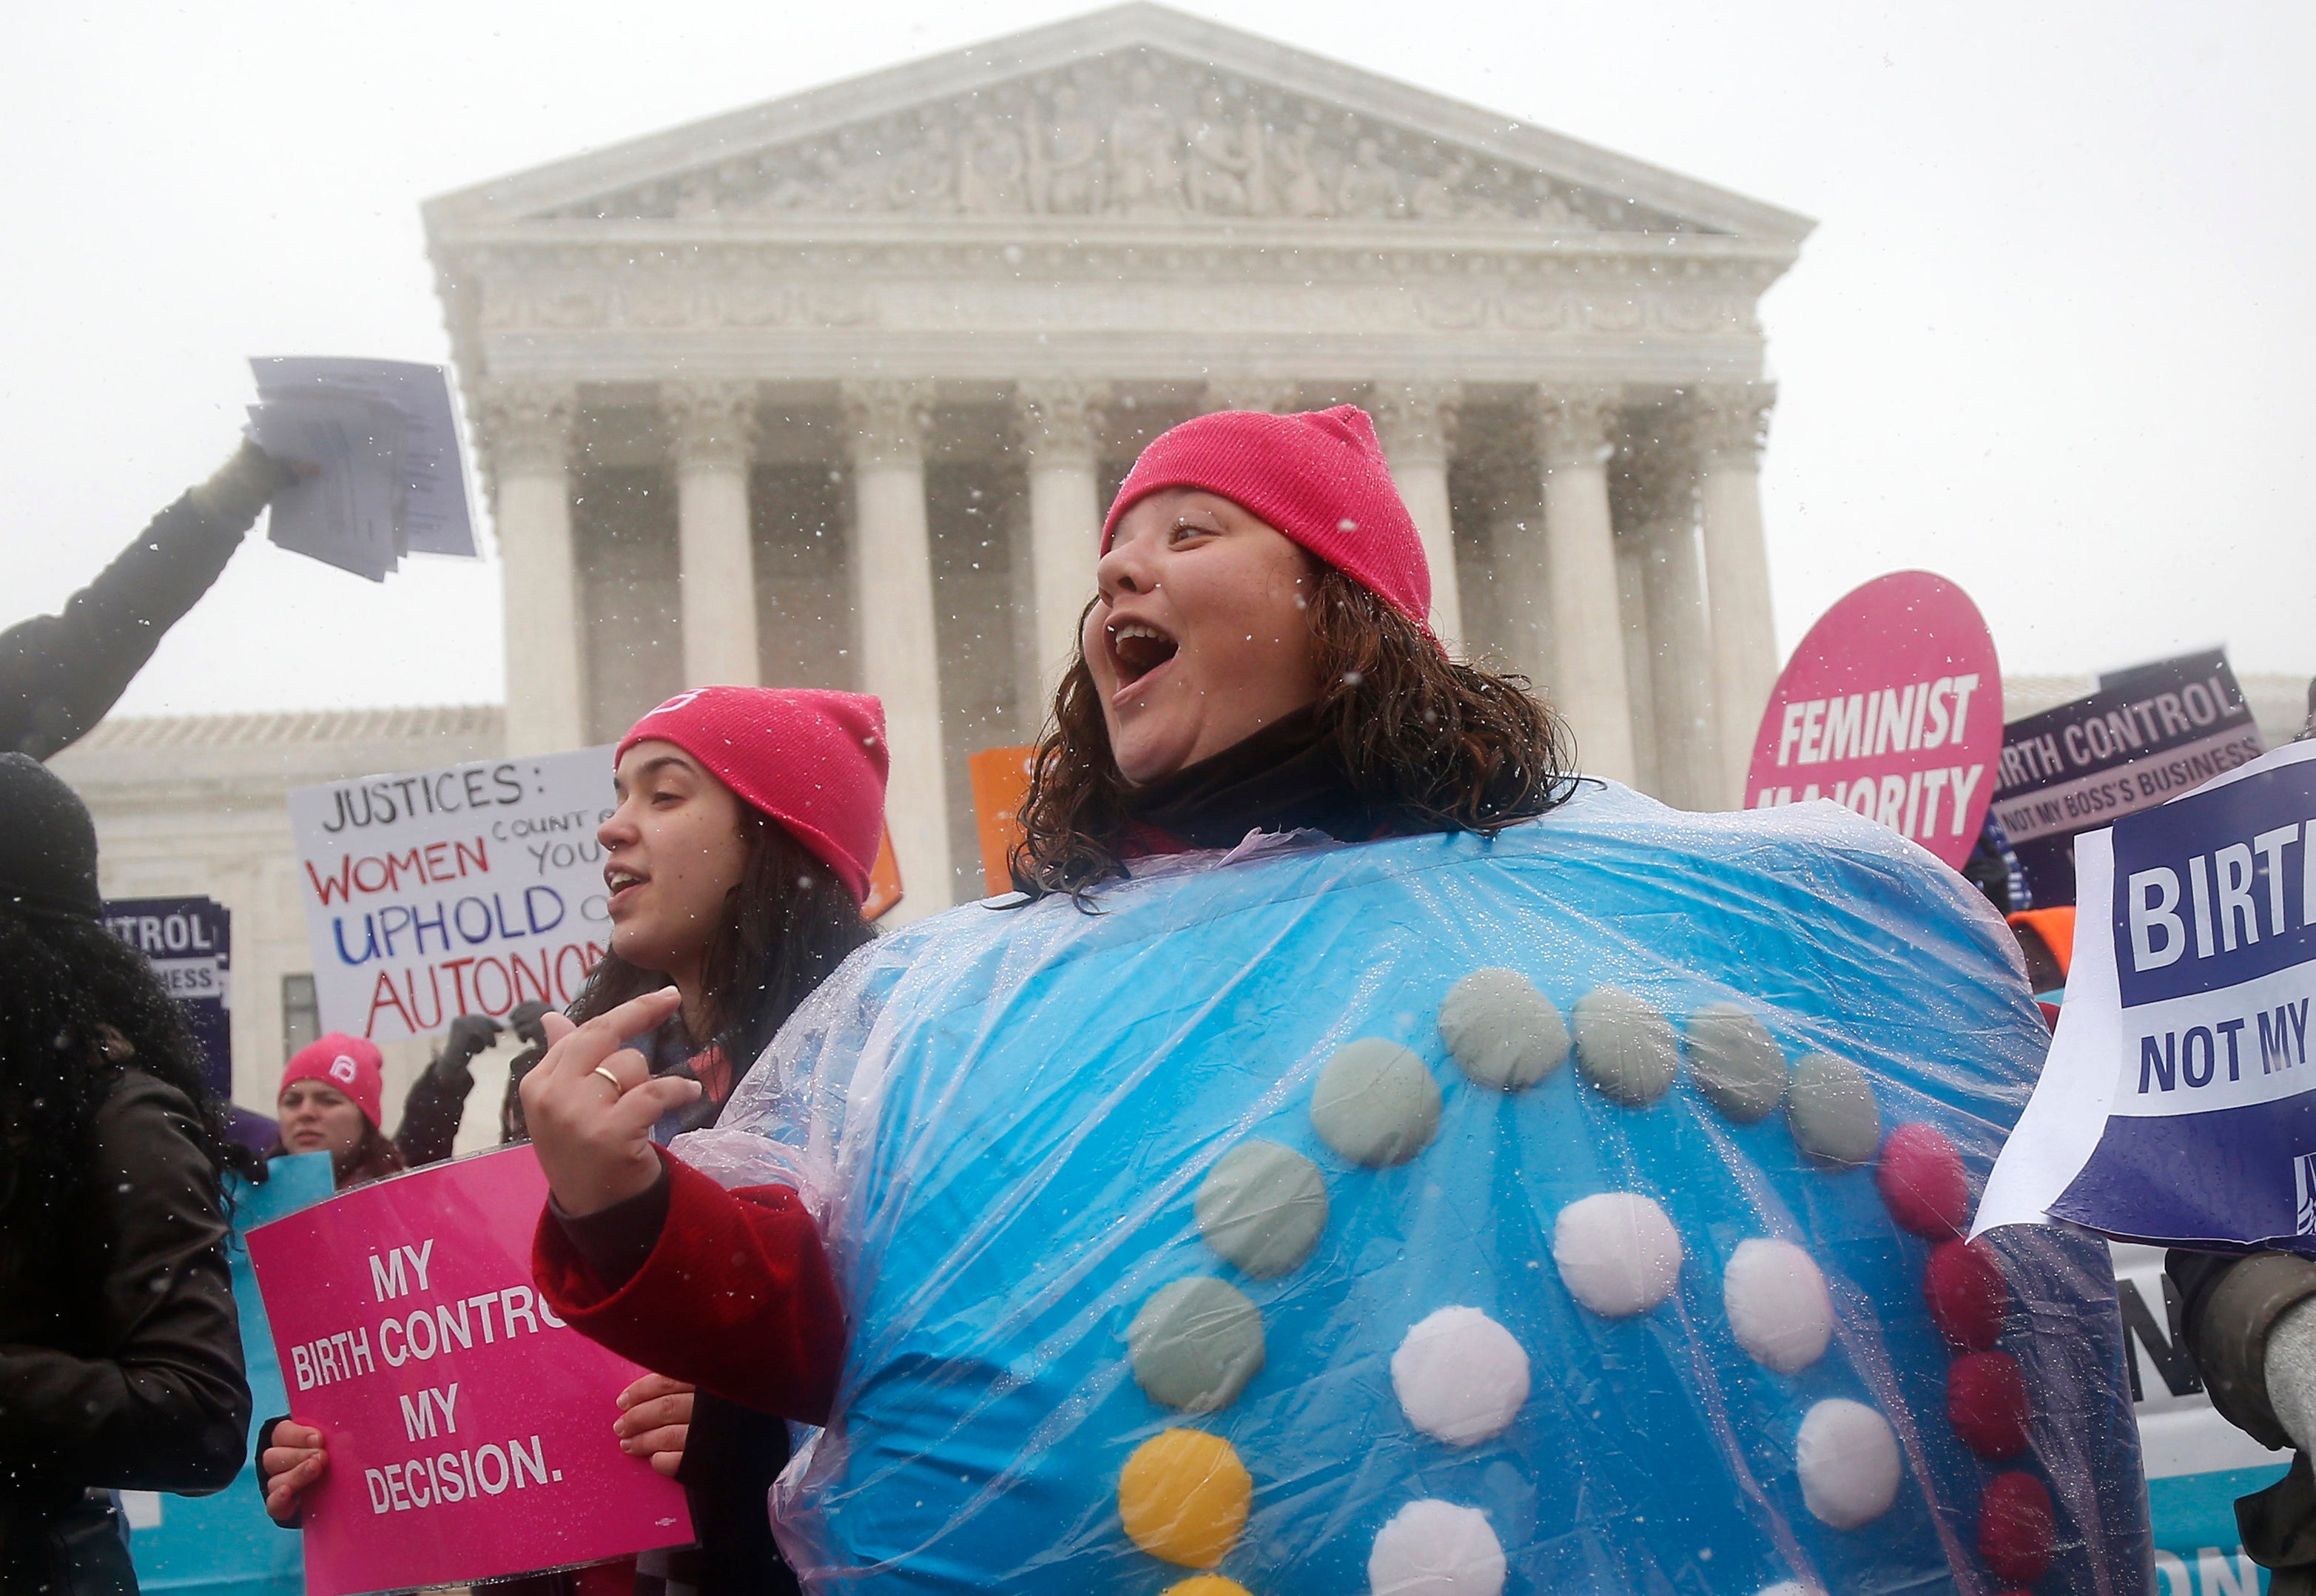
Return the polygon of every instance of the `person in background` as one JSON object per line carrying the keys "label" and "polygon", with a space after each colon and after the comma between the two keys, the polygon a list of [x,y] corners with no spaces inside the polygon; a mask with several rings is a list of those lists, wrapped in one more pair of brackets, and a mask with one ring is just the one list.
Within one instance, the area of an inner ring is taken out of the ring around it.
{"label": "person in background", "polygon": [[189,611],[214,584],[257,515],[278,493],[299,479],[299,469],[246,441],[214,475],[168,507],[87,586],[71,597],[60,614],[34,617],[0,632],[0,748],[44,761],[83,736],[106,714],[152,655],[163,635]]}
{"label": "person in background", "polygon": [[67,786],[25,753],[0,753],[0,1592],[134,1593],[138,1586],[111,1492],[126,1488],[201,1494],[229,1485],[244,1458],[250,1404],[225,1247],[227,1228],[220,1187],[227,1139],[219,1108],[203,1088],[204,1062],[169,994],[143,957],[105,931],[98,887],[96,834],[87,810]]}
{"label": "person in background", "polygon": [[[886,761],[881,706],[872,698],[838,692],[711,687],[679,694],[636,723],[615,755],[617,807],[601,827],[612,944],[566,1018],[549,1014],[543,1022],[549,1037],[647,1001],[655,1010],[653,1033],[643,1040],[655,1087],[623,1100],[659,1139],[711,1119],[790,1012],[873,933],[861,916],[883,825]],[[798,1587],[771,1538],[765,1494],[788,1458],[784,1422],[653,1374],[622,1392],[615,1428],[624,1449],[685,1484],[699,1548],[660,1572],[640,1569],[636,1589],[688,1587],[708,1595],[795,1592]],[[262,1453],[270,1511],[281,1522],[295,1520],[298,1494],[327,1469],[326,1444],[309,1426],[281,1426]],[[588,1244],[617,1255],[637,1237],[610,1226],[588,1234]]]}
{"label": "person in background", "polygon": [[[2245,1552],[2269,1572],[2268,1596],[2316,1596],[2316,1473],[2312,1473],[2312,1455],[2316,1455],[2316,1262],[2285,1252],[2221,1254],[2180,1248],[2167,1253],[2166,1270],[2181,1296],[2180,1340],[2220,1414],[2266,1447],[2293,1449],[2294,1461],[2284,1480],[2235,1502]],[[2316,681],[2311,681],[2308,720],[2294,742],[2316,740]]]}

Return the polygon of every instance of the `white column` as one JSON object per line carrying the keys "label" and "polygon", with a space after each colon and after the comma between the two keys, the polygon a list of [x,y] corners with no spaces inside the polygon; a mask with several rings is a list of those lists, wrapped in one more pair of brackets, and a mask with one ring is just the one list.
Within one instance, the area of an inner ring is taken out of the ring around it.
{"label": "white column", "polygon": [[1613,539],[1618,585],[1619,621],[1624,641],[1624,656],[1627,697],[1627,725],[1634,770],[1632,785],[1649,795],[1669,802],[1657,745],[1658,721],[1652,656],[1652,643],[1646,599],[1646,548],[1622,522],[1617,495],[1611,491],[1612,515],[1619,528]]}
{"label": "white column", "polygon": [[685,685],[757,685],[760,679],[749,473],[755,396],[753,384],[720,382],[664,386],[662,402],[670,435],[678,502],[681,632]]}
{"label": "white column", "polygon": [[936,618],[923,468],[922,426],[931,390],[922,385],[887,381],[845,385],[843,396],[850,427],[856,489],[854,571],[862,658],[862,689],[883,700],[890,756],[886,817],[906,896],[893,918],[899,923],[949,907],[953,899]]}
{"label": "white column", "polygon": [[495,475],[497,530],[503,564],[507,753],[516,755],[562,751],[583,745],[584,724],[577,575],[573,545],[569,453],[576,393],[569,385],[512,383],[494,385],[485,397],[483,429]]}
{"label": "white column", "polygon": [[1370,404],[1394,483],[1416,524],[1430,569],[1432,592],[1430,620],[1435,634],[1457,655],[1465,651],[1465,628],[1453,539],[1448,474],[1452,429],[1461,388],[1451,384],[1377,384]]}
{"label": "white column", "polygon": [[1544,393],[1540,404],[1546,555],[1551,590],[1554,672],[1547,696],[1574,729],[1581,771],[1628,783],[1636,778],[1629,719],[1618,584],[1607,473],[1616,403],[1607,393]]}
{"label": "white column", "polygon": [[1710,597],[1713,677],[1718,709],[1722,774],[1716,798],[1720,807],[1739,807],[1756,736],[1779,666],[1759,486],[1759,460],[1775,395],[1773,385],[1747,383],[1697,391],[1699,433],[1703,454],[1700,495],[1706,577]]}
{"label": "white column", "polygon": [[1073,380],[1020,383],[1017,394],[1019,432],[1028,458],[1033,637],[1037,672],[1034,698],[1025,707],[1025,721],[1040,720],[1058,682],[1077,656],[1081,612],[1094,593],[1101,522],[1095,413],[1107,396],[1101,386]]}
{"label": "white column", "polygon": [[1632,441],[1636,454],[1630,534],[1639,548],[1650,656],[1649,684],[1654,701],[1653,722],[1659,797],[1679,807],[1707,810],[1721,807],[1720,731],[1715,700],[1709,617],[1697,531],[1695,435],[1686,415],[1664,411],[1654,417],[1647,435]]}

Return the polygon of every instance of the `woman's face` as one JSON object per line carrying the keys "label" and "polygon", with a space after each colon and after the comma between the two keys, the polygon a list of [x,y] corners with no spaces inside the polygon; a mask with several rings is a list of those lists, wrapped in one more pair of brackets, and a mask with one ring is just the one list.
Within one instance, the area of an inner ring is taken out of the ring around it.
{"label": "woman's face", "polygon": [[277,1103],[282,1145],[290,1154],[328,1151],[337,1167],[343,1168],[361,1146],[367,1122],[361,1108],[352,1099],[321,1081],[309,1079],[294,1082],[283,1091]]}
{"label": "woman's face", "polygon": [[1100,694],[1115,759],[1127,780],[1145,784],[1225,750],[1320,696],[1315,645],[1305,613],[1315,592],[1314,565],[1298,545],[1232,501],[1198,489],[1162,489],[1136,503],[1119,521],[1112,546],[1098,566],[1099,599],[1085,618],[1082,650]]}
{"label": "woman's face", "polygon": [[730,789],[671,742],[647,740],[633,746],[619,762],[615,777],[616,809],[597,832],[603,846],[613,952],[639,967],[665,974],[688,989],[695,981],[710,939],[725,915],[726,896],[741,879],[747,852],[741,827],[744,806]]}

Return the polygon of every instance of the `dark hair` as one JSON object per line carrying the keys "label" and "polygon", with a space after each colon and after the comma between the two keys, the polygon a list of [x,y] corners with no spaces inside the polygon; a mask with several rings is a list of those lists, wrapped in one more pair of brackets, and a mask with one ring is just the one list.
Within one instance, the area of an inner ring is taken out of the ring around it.
{"label": "dark hair", "polygon": [[192,1134],[213,1170],[221,1175],[232,1158],[225,1110],[208,1089],[202,1057],[179,1008],[145,958],[95,922],[26,915],[0,908],[0,1215],[13,1244],[56,1240],[86,1180],[94,1116],[128,1069],[135,1067],[183,1093],[192,1106]]}
{"label": "dark hair", "polygon": [[364,1116],[362,1135],[349,1156],[345,1168],[336,1182],[340,1189],[346,1189],[402,1172],[407,1165],[396,1144]]}
{"label": "dark hair", "polygon": [[[1315,560],[1314,593],[1307,611],[1324,691],[1314,708],[1323,739],[1332,742],[1355,789],[1397,834],[1460,831],[1491,834],[1558,806],[1573,791],[1572,740],[1564,721],[1531,694],[1526,678],[1449,660],[1420,629],[1342,571]],[[1122,855],[1132,789],[1117,767],[1094,680],[1081,653],[1060,685],[1020,812],[1024,835],[1008,858],[1014,886],[1032,898],[1064,892],[1086,908],[1088,888],[1124,873]]]}
{"label": "dark hair", "polygon": [[[735,1086],[790,1014],[852,951],[874,937],[848,887],[785,828],[744,803],[741,824],[746,853],[739,880],[726,896],[725,916],[709,939],[702,973],[702,1033],[687,1038],[694,1049],[716,1048],[726,1062]],[[669,985],[667,975],[642,968],[614,953],[606,953],[590,972],[585,985],[567,1012],[582,1023],[637,996]]]}

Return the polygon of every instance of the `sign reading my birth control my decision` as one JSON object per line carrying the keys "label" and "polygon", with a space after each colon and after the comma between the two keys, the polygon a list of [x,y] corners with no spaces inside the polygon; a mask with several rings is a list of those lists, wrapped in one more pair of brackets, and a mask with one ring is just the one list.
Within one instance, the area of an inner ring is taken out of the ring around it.
{"label": "sign reading my birth control my decision", "polygon": [[547,1188],[532,1149],[518,1145],[374,1182],[250,1232],[247,1242],[295,1418],[325,1433],[332,1466],[302,1502],[308,1596],[459,1583],[604,1559],[693,1538],[681,1488],[619,1450],[611,1431],[615,1395],[644,1371],[566,1327],[530,1284],[530,1241]]}
{"label": "sign reading my birth control my decision", "polygon": [[1993,642],[1976,607],[1959,586],[1928,572],[1893,572],[1858,587],[1832,606],[1803,639],[1778,680],[1757,738],[1744,795],[1748,807],[1765,807],[1827,797],[1904,834],[1956,869],[1967,860],[1981,833],[2002,741],[2000,678]]}
{"label": "sign reading my birth control my decision", "polygon": [[437,1032],[462,1012],[502,1016],[531,999],[567,1006],[610,940],[597,827],[611,808],[611,749],[597,747],[548,755],[477,762],[295,789],[289,796],[321,1019],[325,1028],[383,1041]]}
{"label": "sign reading my birth control my decision", "polygon": [[2126,1240],[2168,1244],[2278,1247],[2316,1257],[2316,1065],[2309,1059],[2312,1000],[2316,1000],[2316,742],[2270,752],[2184,796],[2077,837],[2079,931],[2067,998],[2051,1052],[2035,1093],[1988,1181],[1976,1227],[2058,1217]]}

